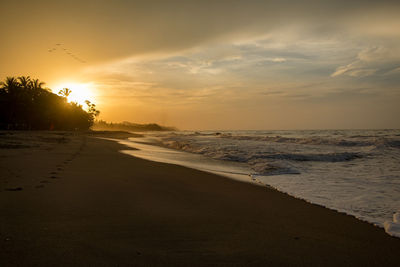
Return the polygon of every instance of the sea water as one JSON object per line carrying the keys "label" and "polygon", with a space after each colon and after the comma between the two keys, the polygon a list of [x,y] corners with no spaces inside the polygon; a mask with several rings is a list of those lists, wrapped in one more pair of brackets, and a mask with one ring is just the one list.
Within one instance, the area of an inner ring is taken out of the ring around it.
{"label": "sea water", "polygon": [[384,228],[391,235],[400,237],[400,130],[308,130],[306,131],[224,131],[220,132],[210,131],[190,132],[186,131],[178,132],[147,133],[144,138],[132,138],[124,144],[139,149],[123,151],[129,154],[146,159],[176,164],[215,173],[236,179],[270,186],[291,195],[356,217]]}

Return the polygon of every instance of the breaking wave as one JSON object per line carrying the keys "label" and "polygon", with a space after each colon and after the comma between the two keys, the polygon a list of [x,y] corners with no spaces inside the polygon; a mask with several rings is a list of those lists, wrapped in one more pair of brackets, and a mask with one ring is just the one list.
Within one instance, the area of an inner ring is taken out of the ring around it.
{"label": "breaking wave", "polygon": [[354,152],[312,153],[279,153],[275,151],[260,151],[256,149],[260,147],[253,148],[248,146],[244,148],[233,145],[216,145],[215,142],[203,143],[197,143],[190,139],[191,140],[185,139],[189,136],[187,134],[184,139],[172,140],[168,138],[162,142],[163,146],[174,149],[192,153],[201,154],[214,159],[246,163],[258,174],[268,175],[287,174],[299,174],[301,170],[299,170],[289,162],[302,162],[306,161],[315,162],[341,162],[354,160],[363,157],[362,153]]}
{"label": "breaking wave", "polygon": [[[258,183],[267,185],[299,198],[346,213],[384,228],[388,234],[400,237],[400,197],[400,130],[326,130],[324,131],[268,131],[180,132],[158,133],[151,134],[144,140],[139,141],[168,148],[192,153],[201,158],[212,161],[216,164],[238,167],[243,176]],[[192,164],[197,162],[191,157]]]}

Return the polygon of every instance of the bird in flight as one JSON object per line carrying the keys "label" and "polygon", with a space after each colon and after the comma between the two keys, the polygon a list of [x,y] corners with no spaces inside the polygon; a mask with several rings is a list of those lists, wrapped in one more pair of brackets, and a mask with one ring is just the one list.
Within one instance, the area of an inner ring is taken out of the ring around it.
{"label": "bird in flight", "polygon": [[86,63],[86,61],[80,58],[66,48],[64,47],[62,43],[57,43],[47,51],[50,52],[50,53],[57,50],[59,48],[63,49],[62,50],[61,52],[63,52],[75,60],[81,63]]}

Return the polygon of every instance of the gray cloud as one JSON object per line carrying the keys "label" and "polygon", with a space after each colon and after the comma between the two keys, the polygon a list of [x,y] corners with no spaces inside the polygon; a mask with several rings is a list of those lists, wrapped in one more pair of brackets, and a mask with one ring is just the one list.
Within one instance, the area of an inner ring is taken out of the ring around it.
{"label": "gray cloud", "polygon": [[[2,7],[5,11],[0,18],[0,27],[7,27],[9,38],[2,41],[2,46],[6,47],[8,41],[34,40],[39,36],[45,36],[51,43],[60,42],[69,43],[73,47],[80,46],[81,55],[90,62],[146,53],[179,51],[213,42],[251,38],[265,34],[276,34],[282,29],[290,29],[303,35],[329,37],[349,32],[361,35],[374,35],[373,29],[386,28],[377,32],[381,35],[399,37],[400,33],[395,29],[400,20],[395,17],[399,12],[400,6],[397,1],[315,1],[311,0],[301,1],[254,1],[249,0],[213,1],[127,1],[123,0],[109,1],[105,0],[91,1],[45,1],[2,1]],[[373,14],[373,21],[366,20],[366,14]],[[392,29],[387,27],[388,23],[393,24]],[[18,33],[24,28],[24,36]],[[18,16],[18,20],[12,19]]]}
{"label": "gray cloud", "polygon": [[400,64],[400,60],[399,49],[392,49],[381,46],[376,47],[367,48],[358,53],[356,60],[346,65],[338,67],[335,72],[330,75],[334,77],[342,75],[346,75],[356,77],[360,77],[369,76],[375,74],[381,70],[388,72],[394,71],[395,67],[392,66],[397,66]]}

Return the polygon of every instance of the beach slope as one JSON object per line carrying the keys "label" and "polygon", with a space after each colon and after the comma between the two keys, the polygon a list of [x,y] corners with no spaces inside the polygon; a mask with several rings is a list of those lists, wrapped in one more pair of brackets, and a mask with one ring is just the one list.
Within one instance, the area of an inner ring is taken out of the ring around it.
{"label": "beach slope", "polygon": [[[383,230],[349,216],[307,203],[271,189],[236,181],[184,167],[143,160],[118,152],[127,148],[115,142],[97,138],[88,134],[52,133],[2,133],[0,145],[0,266],[210,266],[395,266],[400,264],[400,240],[389,236]],[[126,137],[122,134],[118,136],[107,135],[107,137]]]}

